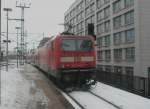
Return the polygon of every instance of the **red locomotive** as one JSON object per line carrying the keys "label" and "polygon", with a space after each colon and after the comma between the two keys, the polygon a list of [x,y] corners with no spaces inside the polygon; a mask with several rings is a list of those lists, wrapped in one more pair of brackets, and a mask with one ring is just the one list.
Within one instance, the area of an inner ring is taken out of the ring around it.
{"label": "red locomotive", "polygon": [[[58,81],[64,84],[71,85],[78,85],[91,84],[91,80],[93,81],[95,77],[96,57],[95,47],[94,42],[94,38],[90,36],[86,36],[66,35],[59,35],[57,36],[52,37],[41,47],[39,47],[38,51],[34,54],[36,54],[34,58],[35,65],[39,67],[39,68],[43,70],[49,75],[53,77]],[[94,80],[94,82],[92,84],[96,82]]]}

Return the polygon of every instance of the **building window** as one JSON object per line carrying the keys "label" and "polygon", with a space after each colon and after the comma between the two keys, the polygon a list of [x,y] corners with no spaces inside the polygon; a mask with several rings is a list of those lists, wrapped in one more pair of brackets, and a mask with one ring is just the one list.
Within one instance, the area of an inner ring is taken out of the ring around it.
{"label": "building window", "polygon": [[82,5],[84,5],[82,0],[80,3],[80,8],[81,10],[84,6]]}
{"label": "building window", "polygon": [[85,0],[85,5],[87,6],[90,2],[90,0]]}
{"label": "building window", "polygon": [[104,0],[105,5],[106,4],[110,2],[110,0]]}
{"label": "building window", "polygon": [[76,31],[76,27],[74,25],[74,34]]}
{"label": "building window", "polygon": [[105,25],[105,32],[109,32],[110,30],[110,21],[108,21],[104,23]]}
{"label": "building window", "polygon": [[94,4],[94,3],[90,6],[91,12],[92,13],[93,13],[95,9]]}
{"label": "building window", "polygon": [[105,66],[105,71],[109,73],[111,72],[111,66]]}
{"label": "building window", "polygon": [[65,22],[67,22],[67,16],[65,16]]}
{"label": "building window", "polygon": [[104,31],[104,23],[100,24],[97,26],[97,34],[102,34]]}
{"label": "building window", "polygon": [[78,22],[83,19],[84,15],[83,17],[83,12],[82,12],[78,14],[77,17],[77,22]]}
{"label": "building window", "polygon": [[90,8],[88,6],[85,10],[85,14],[86,16],[90,14]]}
{"label": "building window", "polygon": [[103,45],[103,38],[101,37],[100,36],[97,40],[98,47],[102,47]]}
{"label": "building window", "polygon": [[118,66],[115,66],[114,69],[114,73],[121,74],[122,74],[122,69],[123,71],[122,67]]}
{"label": "building window", "polygon": [[75,33],[76,32],[75,27],[74,25],[73,29],[73,33]]}
{"label": "building window", "polygon": [[122,49],[114,49],[114,60],[117,61],[121,61],[122,59]]}
{"label": "building window", "polygon": [[125,51],[126,54],[125,55],[126,60],[130,62],[133,62],[135,59],[135,48],[131,47],[133,48],[126,48]]}
{"label": "building window", "polygon": [[114,29],[117,29],[121,27],[122,25],[122,16],[117,16],[119,17],[114,18],[114,24],[113,22],[114,26],[113,24]]}
{"label": "building window", "polygon": [[75,16],[76,10],[75,12],[75,7],[73,10],[73,16]]}
{"label": "building window", "polygon": [[105,53],[105,61],[109,62],[110,60],[111,62],[111,51],[110,50],[106,50]]}
{"label": "building window", "polygon": [[74,23],[73,19],[72,18],[70,22],[72,26]]}
{"label": "building window", "polygon": [[87,27],[90,22],[91,24],[91,19],[89,18],[85,20],[85,26]]}
{"label": "building window", "polygon": [[84,29],[84,22],[81,22],[81,29]]}
{"label": "building window", "polygon": [[97,8],[99,8],[104,5],[104,0],[97,0]]}
{"label": "building window", "polygon": [[75,20],[77,19],[74,17],[73,20],[74,25],[76,22]]}
{"label": "building window", "polygon": [[95,18],[94,14],[93,16],[89,17],[85,20],[85,24],[86,28],[86,30],[89,23],[94,23],[95,19]]}
{"label": "building window", "polygon": [[73,9],[70,13],[70,17],[74,16],[73,15]]}
{"label": "building window", "polygon": [[126,43],[131,43],[135,41],[135,33],[134,29],[129,30],[125,31],[125,39]]}
{"label": "building window", "polygon": [[134,5],[134,0],[125,0],[125,8],[129,7]]}
{"label": "building window", "polygon": [[101,65],[97,65],[97,67],[99,71],[103,71],[103,66]]}
{"label": "building window", "polygon": [[78,23],[78,16],[76,14],[75,19],[76,23]]}
{"label": "building window", "polygon": [[139,87],[138,88],[140,89],[137,89],[141,92],[144,92],[145,90],[145,78],[141,77],[139,78],[138,79],[139,84],[138,82]]}
{"label": "building window", "polygon": [[132,67],[125,67],[125,71],[127,76],[133,76],[134,70],[134,68]]}
{"label": "building window", "polygon": [[79,20],[82,20],[84,17],[84,15],[83,11],[79,14],[78,18],[79,16]]}
{"label": "building window", "polygon": [[80,2],[77,6],[76,8],[77,12],[81,10],[83,7],[83,2]]}
{"label": "building window", "polygon": [[129,25],[134,24],[134,11],[131,11],[125,14],[125,25]]}
{"label": "building window", "polygon": [[91,16],[91,23],[94,23],[95,21],[95,16],[93,16],[95,15]]}
{"label": "building window", "polygon": [[117,0],[114,4],[113,2],[113,12],[116,13],[120,11],[121,9],[121,0]]}
{"label": "building window", "polygon": [[104,10],[104,17],[107,18],[110,16],[110,5],[108,8],[107,6]]}
{"label": "building window", "polygon": [[84,17],[84,12],[81,12],[81,16],[83,20]]}
{"label": "building window", "polygon": [[97,0],[96,2],[97,6],[97,8],[100,8],[101,4],[101,0]]}
{"label": "building window", "polygon": [[100,17],[101,15],[101,20],[104,19],[104,11],[101,11],[100,15],[101,13]]}
{"label": "building window", "polygon": [[110,46],[110,35],[106,36],[104,38],[105,42],[104,40],[105,43],[106,48],[107,47]]}
{"label": "building window", "polygon": [[98,61],[103,61],[103,51],[98,51],[97,54]]}
{"label": "building window", "polygon": [[114,45],[118,45],[122,43],[122,34],[124,33],[120,32],[119,33],[115,33],[113,38],[114,40]]}
{"label": "building window", "polygon": [[102,21],[100,20],[104,19],[104,11],[102,10],[101,12],[100,10],[97,14],[97,22]]}
{"label": "building window", "polygon": [[82,28],[82,23],[84,22],[82,22],[78,24],[77,27],[77,31],[78,31],[82,30],[83,26]]}

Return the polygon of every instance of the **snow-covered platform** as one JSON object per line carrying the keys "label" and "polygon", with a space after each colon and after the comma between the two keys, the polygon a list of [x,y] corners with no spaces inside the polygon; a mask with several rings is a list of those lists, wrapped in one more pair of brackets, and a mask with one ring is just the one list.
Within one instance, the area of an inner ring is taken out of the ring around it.
{"label": "snow-covered platform", "polygon": [[64,98],[58,91],[56,91],[55,87],[44,75],[35,68],[30,65],[25,65],[24,67],[17,69],[15,65],[11,65],[10,67],[9,65],[9,71],[7,72],[5,71],[5,67],[2,68],[1,75],[1,104],[0,109],[72,109],[72,105],[68,102]]}
{"label": "snow-covered platform", "polygon": [[[71,99],[65,96],[66,100],[62,95],[48,79],[39,71],[35,68],[30,65],[25,65],[25,66],[18,69],[17,69],[15,64],[14,63],[14,62],[9,65],[9,71],[7,72],[5,71],[5,67],[6,66],[2,67],[1,76],[1,104],[0,109],[73,109],[72,105],[73,105],[75,109],[80,109]],[[115,109],[118,107],[117,109],[146,109],[150,109],[150,99],[145,98],[125,91],[104,84],[99,82],[95,87],[90,90],[90,91],[96,95],[104,99],[100,99],[92,95],[87,91],[74,91],[70,93],[70,95],[83,106],[87,109]],[[111,103],[115,105],[116,107],[112,106]],[[105,99],[106,101],[102,100]]]}
{"label": "snow-covered platform", "polygon": [[122,109],[150,109],[150,99],[145,98],[138,95],[133,94],[129,92],[121,90],[117,88],[115,88],[111,86],[101,83],[98,83],[96,87],[97,88],[92,89],[92,92],[96,94],[109,101],[118,106]]}

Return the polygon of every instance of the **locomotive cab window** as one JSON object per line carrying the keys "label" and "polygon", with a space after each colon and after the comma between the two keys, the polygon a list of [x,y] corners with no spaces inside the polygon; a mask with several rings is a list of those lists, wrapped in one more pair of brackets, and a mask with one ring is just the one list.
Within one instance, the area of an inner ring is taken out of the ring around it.
{"label": "locomotive cab window", "polygon": [[63,39],[61,42],[61,50],[64,51],[92,51],[93,50],[92,41],[91,40],[83,39]]}
{"label": "locomotive cab window", "polygon": [[77,46],[79,51],[92,51],[92,47],[93,49],[92,45],[92,41],[90,40],[78,40],[77,42]]}
{"label": "locomotive cab window", "polygon": [[71,39],[63,39],[61,42],[61,50],[64,51],[75,51],[76,50],[76,46],[75,42],[76,44],[75,40]]}

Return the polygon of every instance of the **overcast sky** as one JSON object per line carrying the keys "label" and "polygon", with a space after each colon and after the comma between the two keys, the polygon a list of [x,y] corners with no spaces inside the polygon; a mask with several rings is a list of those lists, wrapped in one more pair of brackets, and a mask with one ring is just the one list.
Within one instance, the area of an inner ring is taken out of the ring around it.
{"label": "overcast sky", "polygon": [[[25,31],[26,29],[28,33],[45,33],[45,37],[55,35],[63,31],[63,26],[59,25],[60,24],[64,22],[64,14],[65,12],[75,0],[17,0],[18,1],[26,1],[27,5],[30,3],[31,3],[31,5],[29,9],[25,9]],[[2,0],[2,8],[12,8],[13,10],[14,11],[10,12],[10,18],[20,18],[21,13],[21,9],[20,8],[16,8],[16,0],[7,0]],[[38,41],[43,37],[42,34],[28,34],[28,38],[29,46],[30,48],[32,44],[30,43],[33,42]],[[9,23],[9,32],[13,33],[16,32],[15,28],[16,26],[20,26],[20,22],[12,21],[10,22]],[[6,31],[6,12],[2,11],[2,30],[3,32]],[[16,40],[16,35],[11,34],[9,37],[12,40]],[[15,44],[17,43],[13,42],[9,45],[11,49],[17,45]]]}

